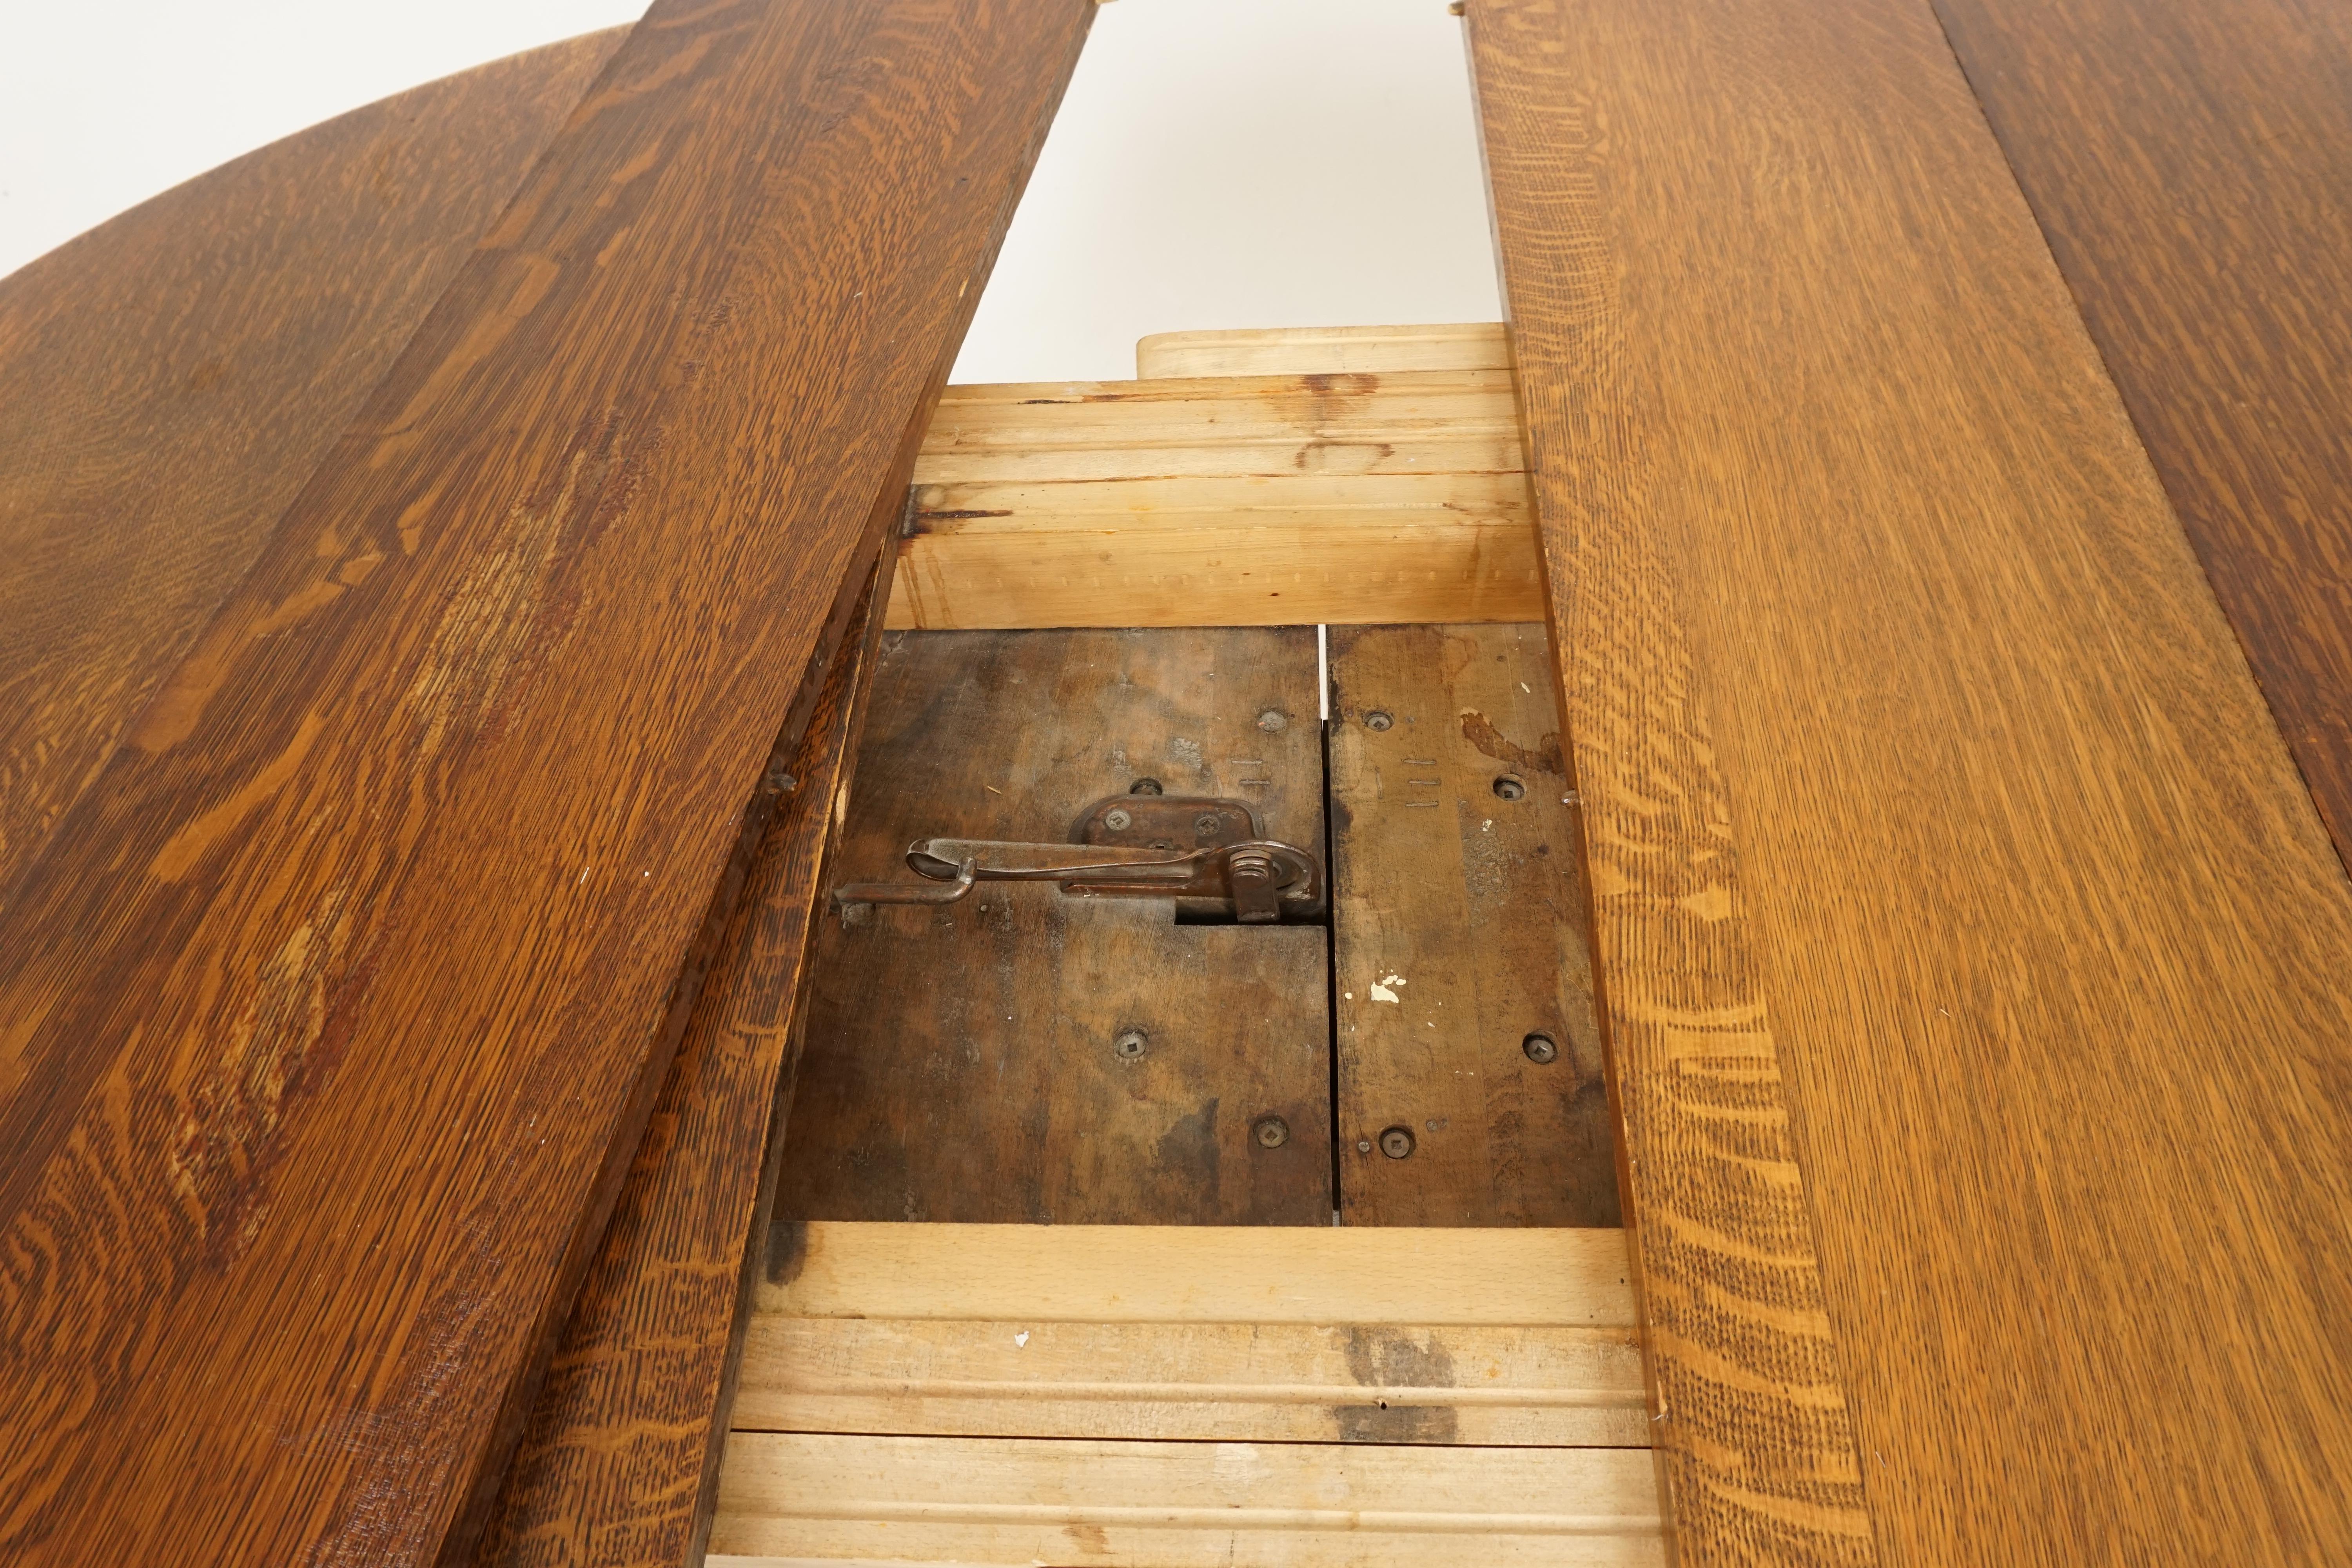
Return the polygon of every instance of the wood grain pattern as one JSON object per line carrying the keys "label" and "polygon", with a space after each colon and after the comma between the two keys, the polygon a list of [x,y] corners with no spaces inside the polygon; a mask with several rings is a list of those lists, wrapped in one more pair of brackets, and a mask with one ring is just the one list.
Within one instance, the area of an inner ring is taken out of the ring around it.
{"label": "wood grain pattern", "polygon": [[893,626],[938,629],[1037,626],[1228,626],[1534,619],[1542,613],[1517,411],[1504,371],[1440,371],[950,387],[925,441],[893,605]]}
{"label": "wood grain pattern", "polygon": [[[1451,1229],[1370,1234],[1330,1227],[1286,1232],[1270,1247],[1264,1233],[1231,1226],[1153,1234],[1086,1227],[919,1226],[909,1247],[904,1226],[823,1224],[786,1231],[785,1284],[764,1291],[747,1333],[737,1430],[1256,1441],[1647,1446],[1647,1424],[1622,1235],[1521,1231],[1500,1237]],[[1523,1321],[1459,1321],[1500,1305]],[[1439,1312],[1442,1321],[1398,1321],[1415,1308]]]}
{"label": "wood grain pattern", "polygon": [[[1333,716],[1329,742],[1341,1210],[1349,1223],[1381,1225],[1621,1225],[1614,1141],[1592,985],[1589,914],[1546,636],[1541,626],[1333,627],[1328,647]],[[1381,1147],[1382,1132],[1401,1125],[1414,1142],[1402,1158]],[[1550,1043],[1547,1060],[1530,1059],[1525,1042],[1535,1034]]]}
{"label": "wood grain pattern", "polygon": [[2142,6],[2121,0],[1936,0],[1947,31],[2334,837],[2339,855],[2352,861],[2352,17],[2342,7],[2273,0]]}
{"label": "wood grain pattern", "polygon": [[1446,370],[1509,370],[1512,363],[1507,326],[1499,321],[1480,323],[1171,331],[1147,335],[1137,345],[1138,378],[1279,375]]}
{"label": "wood grain pattern", "polygon": [[1650,1458],[1640,1450],[1050,1441],[740,1433],[731,1438],[713,1538],[713,1564],[837,1560],[1010,1564],[1076,1562],[1143,1568],[1423,1568],[1431,1563],[1490,1564],[1496,1568],[1642,1568],[1665,1563]]}
{"label": "wood grain pattern", "polygon": [[[1330,1211],[1327,933],[1318,926],[1178,925],[1172,901],[1066,898],[1052,884],[986,884],[953,908],[864,906],[826,920],[816,939],[809,1025],[786,1141],[777,1212],[796,1220],[1328,1225]],[[1088,805],[1150,776],[1171,796],[1234,797],[1252,803],[1265,835],[1321,851],[1323,814],[1315,637],[1310,630],[1232,629],[891,634],[882,655],[866,744],[836,857],[842,880],[905,881],[907,845],[933,836],[1059,843]],[[1280,1117],[1288,1141],[1262,1147],[1253,1125]],[[1148,1038],[1138,1058],[1114,1051],[1128,1030]]]}
{"label": "wood grain pattern", "polygon": [[770,1245],[756,1311],[805,1318],[1111,1322],[1630,1327],[1635,1322],[1623,1234],[1597,1228],[1522,1229],[1183,1227],[780,1222]]}
{"label": "wood grain pattern", "polygon": [[268,538],[270,531],[625,34],[621,28],[537,49],[386,99],[248,154],[151,200],[0,279],[0,901]]}
{"label": "wood grain pattern", "polygon": [[660,4],[636,28],[280,523],[253,570],[51,839],[0,923],[0,1215],[5,1215],[0,1540],[18,1563],[163,1556],[187,1563],[424,1563],[440,1555],[527,1414],[535,1366],[585,1266],[667,1065],[697,972],[678,965],[751,826],[772,747],[795,742],[880,536],[898,515],[919,433],[1092,11],[1082,0],[855,4]]}
{"label": "wood grain pattern", "polygon": [[[1025,1320],[914,1321],[759,1314],[750,1324],[733,1424],[738,1430],[1274,1442],[1388,1442],[1531,1447],[1648,1447],[1638,1335],[1630,1328],[1362,1326],[1350,1324],[1031,1323]],[[1295,1254],[1286,1268],[1314,1268],[1312,1246]]]}
{"label": "wood grain pattern", "polygon": [[2352,889],[1930,10],[1914,3],[1578,4],[1474,0],[1469,17],[1594,895],[1601,986],[1671,1504],[1686,1561],[2323,1562],[2352,1552]]}
{"label": "wood grain pattern", "polygon": [[808,936],[824,900],[826,842],[846,794],[883,616],[874,588],[888,586],[878,563],[787,770],[794,784],[777,807],[735,898],[674,1062],[475,1555],[481,1568],[520,1568],[530,1563],[686,1565],[698,1560],[707,1531],[744,1321],[763,1250],[778,1150],[772,1131],[789,1103],[793,1053],[804,1015]]}

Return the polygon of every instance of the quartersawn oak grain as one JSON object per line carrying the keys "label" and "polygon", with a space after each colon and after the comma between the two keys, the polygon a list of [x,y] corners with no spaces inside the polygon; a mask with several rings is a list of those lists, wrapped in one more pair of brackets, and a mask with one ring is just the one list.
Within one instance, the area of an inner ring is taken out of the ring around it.
{"label": "quartersawn oak grain", "polygon": [[2352,1550],[2352,886],[1925,0],[1474,1],[1469,16],[1574,764],[1584,800],[1604,1016],[1625,1139],[1626,1193],[1681,1551],[1689,1562],[2335,1561]]}
{"label": "quartersawn oak grain", "polygon": [[142,205],[0,279],[0,901],[268,538],[272,528],[625,34],[622,28],[555,44],[399,94],[247,154]]}
{"label": "quartersawn oak grain", "polygon": [[828,834],[847,791],[884,613],[872,584],[835,658],[797,752],[785,764],[793,782],[750,864],[652,1118],[500,1490],[475,1560],[482,1568],[551,1561],[577,1564],[688,1564],[697,1560],[708,1525],[734,1375],[772,1198],[776,1138],[805,1006],[807,936],[824,905]]}
{"label": "quartersawn oak grain", "polygon": [[2352,862],[2352,16],[2342,7],[2275,0],[2141,6],[2120,0],[1936,0],[1948,33],[2305,776],[2342,857]]}
{"label": "quartersawn oak grain", "polygon": [[520,1427],[536,1364],[593,1250],[692,997],[677,968],[729,865],[772,746],[795,742],[881,535],[899,510],[916,443],[1091,13],[1084,0],[774,2],[657,6],[638,26],[285,517],[247,577],[51,839],[0,923],[0,1215],[5,1215],[0,1538],[16,1562],[166,1557],[184,1563],[422,1563],[443,1553],[467,1498]]}

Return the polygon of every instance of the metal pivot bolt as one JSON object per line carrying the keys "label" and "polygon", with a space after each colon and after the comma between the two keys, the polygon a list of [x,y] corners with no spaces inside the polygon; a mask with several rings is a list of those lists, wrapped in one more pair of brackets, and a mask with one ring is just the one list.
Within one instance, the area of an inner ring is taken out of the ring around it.
{"label": "metal pivot bolt", "polygon": [[1550,1064],[1556,1060],[1559,1055],[1557,1042],[1546,1033],[1535,1032],[1526,1036],[1523,1041],[1523,1052],[1529,1060],[1539,1065]]}
{"label": "metal pivot bolt", "polygon": [[1254,1139],[1259,1146],[1269,1150],[1282,1147],[1288,1142],[1290,1134],[1286,1122],[1281,1116],[1266,1115],[1257,1118],[1252,1124]]}
{"label": "metal pivot bolt", "polygon": [[1400,1160],[1407,1158],[1414,1152],[1415,1139],[1411,1130],[1402,1126],[1391,1126],[1380,1132],[1378,1142],[1381,1152],[1390,1159]]}
{"label": "metal pivot bolt", "polygon": [[1113,1043],[1114,1053],[1120,1060],[1132,1061],[1141,1058],[1148,1051],[1149,1037],[1141,1030],[1129,1029],[1118,1034]]}

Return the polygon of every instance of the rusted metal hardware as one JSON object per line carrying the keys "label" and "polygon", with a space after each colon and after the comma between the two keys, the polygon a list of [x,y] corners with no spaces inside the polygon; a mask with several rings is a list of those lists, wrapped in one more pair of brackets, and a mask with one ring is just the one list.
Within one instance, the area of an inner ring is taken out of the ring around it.
{"label": "rusted metal hardware", "polygon": [[1244,924],[1319,915],[1324,899],[1321,865],[1309,851],[1263,837],[1249,803],[1231,799],[1127,795],[1099,800],[1080,816],[1067,844],[934,838],[919,841],[907,850],[906,864],[926,880],[916,883],[850,883],[834,889],[835,904],[951,904],[961,900],[979,881],[1054,881],[1066,897],[1172,898],[1195,910],[1214,906]]}

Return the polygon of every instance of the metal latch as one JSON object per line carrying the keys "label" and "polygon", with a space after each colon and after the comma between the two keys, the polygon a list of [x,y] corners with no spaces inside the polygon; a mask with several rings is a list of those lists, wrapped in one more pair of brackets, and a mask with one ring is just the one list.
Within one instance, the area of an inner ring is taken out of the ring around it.
{"label": "metal latch", "polygon": [[1242,924],[1319,915],[1323,907],[1322,868],[1313,854],[1291,845],[1265,839],[1248,802],[1224,798],[1118,795],[1097,801],[1081,815],[1066,844],[935,838],[918,841],[907,850],[906,862],[922,882],[845,884],[834,890],[835,904],[950,904],[962,900],[978,881],[1055,881],[1071,897],[1166,898],[1222,905]]}

